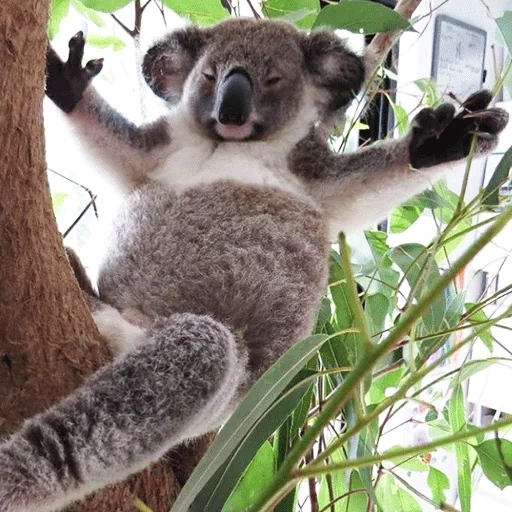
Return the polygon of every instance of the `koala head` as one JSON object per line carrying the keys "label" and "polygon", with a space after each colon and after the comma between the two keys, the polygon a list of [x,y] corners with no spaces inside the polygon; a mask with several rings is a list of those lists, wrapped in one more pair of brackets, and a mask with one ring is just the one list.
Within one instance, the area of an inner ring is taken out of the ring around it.
{"label": "koala head", "polygon": [[189,27],[173,32],[149,49],[143,61],[143,74],[148,84],[156,94],[170,103],[183,103],[194,124],[210,137],[222,140],[262,140],[286,128],[297,119],[301,111],[308,109],[309,115],[303,116],[306,123],[321,121],[349,103],[358,92],[364,80],[364,69],[362,59],[346,49],[341,40],[331,32],[320,31],[307,34],[294,28],[291,24],[276,21],[235,18],[207,28]]}

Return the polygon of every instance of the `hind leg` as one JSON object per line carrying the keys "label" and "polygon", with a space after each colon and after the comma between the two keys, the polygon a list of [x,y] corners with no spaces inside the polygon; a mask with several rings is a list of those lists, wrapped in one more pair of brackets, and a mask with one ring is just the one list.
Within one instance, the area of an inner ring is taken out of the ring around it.
{"label": "hind leg", "polygon": [[221,324],[208,317],[189,314],[179,314],[158,321],[144,332],[144,343],[123,355],[97,373],[81,388],[53,408],[27,421],[21,430],[0,446],[0,501],[4,512],[39,512],[54,510],[82,497],[96,489],[123,479],[161,457],[165,452],[185,439],[201,435],[216,427],[225,419],[245,377],[245,358],[235,343],[232,333]]}

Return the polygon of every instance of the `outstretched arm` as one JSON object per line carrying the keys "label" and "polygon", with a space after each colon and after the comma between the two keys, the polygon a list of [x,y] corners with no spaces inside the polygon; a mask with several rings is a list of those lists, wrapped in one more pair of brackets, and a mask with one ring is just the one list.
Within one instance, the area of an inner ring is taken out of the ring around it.
{"label": "outstretched arm", "polygon": [[482,91],[468,98],[458,115],[452,104],[443,104],[437,110],[423,109],[413,121],[410,133],[402,139],[376,144],[353,153],[338,155],[331,152],[327,145],[312,136],[300,142],[290,156],[291,169],[306,182],[311,192],[324,208],[332,223],[334,232],[344,231],[348,232],[367,227],[384,219],[390,210],[437,181],[450,169],[450,163],[457,163],[469,154],[473,133],[477,135],[477,157],[487,154],[496,146],[499,134],[508,123],[508,114],[502,109],[486,109],[491,100],[490,92]]}
{"label": "outstretched arm", "polygon": [[47,67],[46,94],[59,108],[68,114],[68,119],[75,126],[81,141],[94,159],[99,160],[102,172],[108,172],[117,184],[130,189],[144,180],[147,172],[156,166],[162,155],[162,149],[171,144],[170,130],[166,119],[162,118],[148,125],[138,126],[126,119],[106,102],[91,84],[92,79],[100,73],[103,64],[101,59],[91,60],[82,68],[85,40],[82,32],[78,32],[69,42],[69,56],[67,61],[63,62],[50,45],[47,54]]}

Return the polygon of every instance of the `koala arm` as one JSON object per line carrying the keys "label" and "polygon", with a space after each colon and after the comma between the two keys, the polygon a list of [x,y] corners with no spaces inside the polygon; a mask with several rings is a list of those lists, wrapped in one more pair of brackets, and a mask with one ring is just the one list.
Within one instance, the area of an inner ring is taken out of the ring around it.
{"label": "koala arm", "polygon": [[102,172],[108,172],[117,185],[130,189],[144,180],[147,173],[158,164],[160,153],[159,149],[169,145],[171,141],[169,126],[166,119],[162,118],[150,124],[138,126],[125,118],[108,104],[91,84],[92,79],[102,70],[102,59],[90,61],[82,68],[82,62],[85,40],[82,32],[78,32],[69,42],[69,59],[64,63],[50,45],[47,54],[47,67],[46,94],[59,108],[68,114],[67,118],[78,133],[79,138],[93,158],[100,164]]}
{"label": "koala arm", "polygon": [[401,139],[375,144],[350,154],[335,154],[314,134],[300,142],[290,156],[290,168],[305,181],[313,197],[321,204],[333,225],[333,232],[348,232],[365,228],[384,219],[390,210],[434,183],[451,169],[451,165],[460,162],[469,154],[473,133],[478,134],[476,156],[485,156],[497,145],[499,131],[503,130],[508,121],[508,114],[502,109],[486,109],[492,99],[488,91],[481,91],[467,99],[460,114],[456,115],[452,104],[444,104],[436,110],[424,108],[413,121],[410,133]]}

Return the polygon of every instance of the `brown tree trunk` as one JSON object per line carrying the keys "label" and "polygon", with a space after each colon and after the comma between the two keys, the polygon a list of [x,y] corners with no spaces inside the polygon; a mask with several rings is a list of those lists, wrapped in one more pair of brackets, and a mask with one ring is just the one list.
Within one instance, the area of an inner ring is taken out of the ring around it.
{"label": "brown tree trunk", "polygon": [[[49,0],[3,0],[0,4],[0,331],[0,436],[16,430],[24,419],[46,408],[78,387],[88,375],[109,361],[110,355],[93,322],[67,260],[53,214],[47,181],[44,147],[42,109],[48,8]],[[174,472],[164,463],[159,463],[125,483],[100,492],[84,503],[73,507],[75,511],[115,512],[135,510],[134,499],[138,497],[156,512],[167,512],[180,487]]]}

